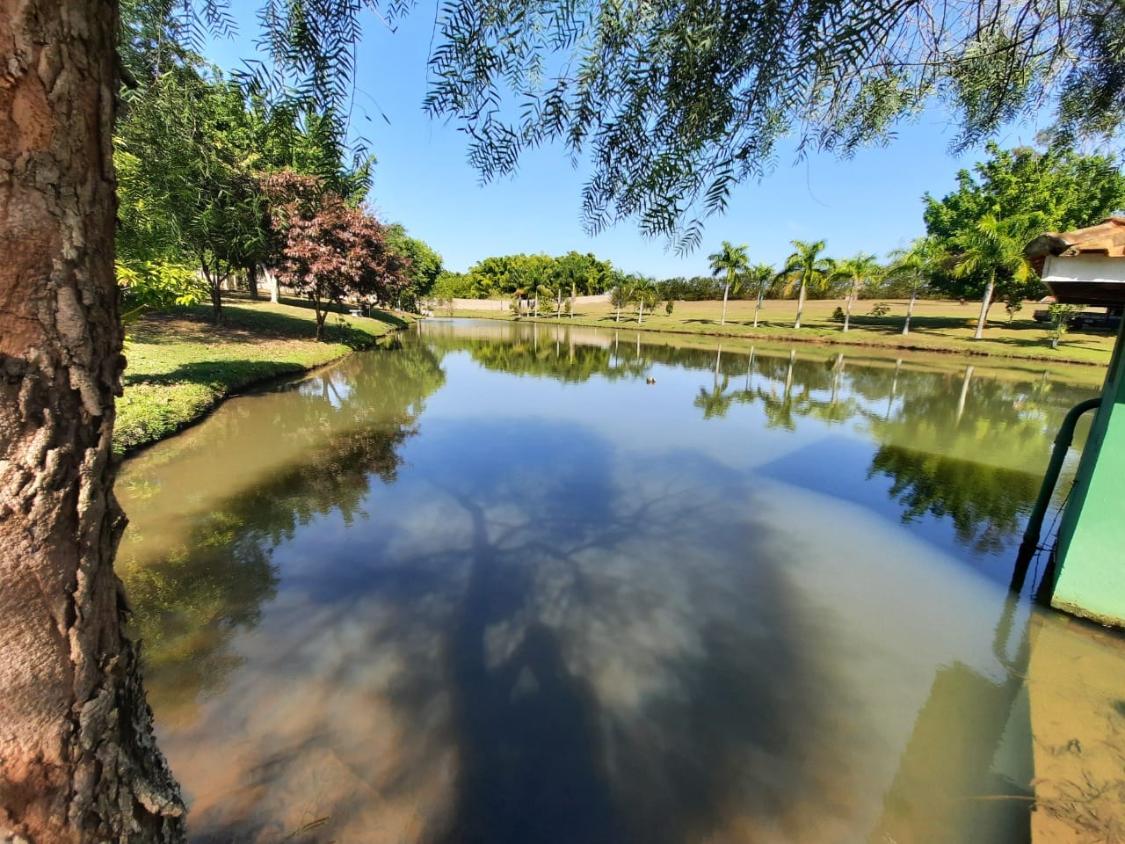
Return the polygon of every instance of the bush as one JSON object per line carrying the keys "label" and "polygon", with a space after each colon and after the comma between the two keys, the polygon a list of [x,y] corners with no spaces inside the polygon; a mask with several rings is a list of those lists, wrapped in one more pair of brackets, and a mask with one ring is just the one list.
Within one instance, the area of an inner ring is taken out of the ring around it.
{"label": "bush", "polygon": [[209,297],[209,289],[207,283],[192,267],[156,260],[115,264],[115,274],[122,293],[123,310],[126,317],[147,309],[164,309],[176,306],[187,306],[201,303]]}
{"label": "bush", "polygon": [[838,323],[842,323],[845,319],[845,314],[842,307],[837,306],[833,312],[831,316],[831,320]]}
{"label": "bush", "polygon": [[869,315],[876,317],[884,317],[890,313],[890,306],[883,302],[877,302],[872,308]]}

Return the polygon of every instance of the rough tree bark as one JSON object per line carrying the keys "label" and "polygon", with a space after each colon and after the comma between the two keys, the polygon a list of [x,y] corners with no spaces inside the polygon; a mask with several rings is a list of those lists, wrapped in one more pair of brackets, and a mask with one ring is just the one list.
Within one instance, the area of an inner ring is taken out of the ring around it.
{"label": "rough tree bark", "polygon": [[37,842],[174,841],[183,839],[183,803],[167,764],[153,743],[151,716],[140,682],[137,653],[122,633],[123,598],[111,563],[125,520],[112,494],[111,435],[123,361],[113,268],[115,205],[110,133],[114,116],[116,3],[111,0],[0,0],[0,309],[0,618],[0,840]]}

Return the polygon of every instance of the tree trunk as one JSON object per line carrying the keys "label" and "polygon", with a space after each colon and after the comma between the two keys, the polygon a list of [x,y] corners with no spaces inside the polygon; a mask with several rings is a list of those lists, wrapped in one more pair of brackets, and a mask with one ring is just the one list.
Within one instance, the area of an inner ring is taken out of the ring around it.
{"label": "tree trunk", "polygon": [[966,367],[964,375],[956,412],[956,422],[959,424],[963,416],[965,409],[972,379],[975,367],[971,365]]}
{"label": "tree trunk", "polygon": [[760,289],[758,295],[754,317],[753,327],[756,328],[759,326],[759,316],[763,301],[764,289]]}
{"label": "tree trunk", "polygon": [[314,294],[310,296],[314,305],[315,327],[315,341],[320,342],[323,337],[323,330],[326,317],[326,311],[322,309],[322,303],[320,297]]}
{"label": "tree trunk", "polygon": [[216,326],[222,323],[222,304],[221,291],[222,277],[219,272],[218,264],[214,267],[209,266],[205,258],[200,256],[200,265],[205,278],[208,284],[213,312],[213,321]]}
{"label": "tree trunk", "polygon": [[794,328],[799,329],[801,325],[802,314],[806,296],[806,287],[805,280],[802,278],[799,288],[798,305]]}
{"label": "tree trunk", "polygon": [[255,263],[251,263],[246,267],[247,275],[247,280],[250,297],[255,300],[259,299],[260,295],[258,281],[258,268]]}
{"label": "tree trunk", "polygon": [[276,273],[266,269],[265,274],[267,281],[271,303],[278,304],[280,296],[280,283]]}
{"label": "tree trunk", "polygon": [[725,318],[730,285],[729,281],[724,287],[724,291],[720,325],[725,325]]}
{"label": "tree trunk", "polygon": [[117,82],[115,72],[116,4],[107,0],[1,0],[0,39],[6,57],[0,89],[0,421],[0,548],[0,802],[0,840],[45,842],[182,841],[184,806],[166,763],[155,746],[135,651],[120,624],[126,609],[112,561],[125,520],[113,496],[112,428],[123,360],[113,267],[115,207],[111,136]]}
{"label": "tree trunk", "polygon": [[850,324],[850,317],[855,299],[857,294],[857,284],[854,280],[853,283],[852,288],[846,304],[845,316],[843,326],[843,332],[845,333],[849,330]]}
{"label": "tree trunk", "polygon": [[897,359],[891,385],[886,412],[884,417],[885,421],[888,419],[895,399],[897,395],[897,386],[902,363],[902,359]]}
{"label": "tree trunk", "polygon": [[990,307],[995,285],[995,272],[990,274],[983,298],[981,308],[974,335],[974,339],[982,339],[987,317],[988,311]]}
{"label": "tree trunk", "polygon": [[213,313],[213,321],[215,325],[221,325],[223,316],[222,311],[222,304],[221,281],[217,275],[211,282],[211,297]]}
{"label": "tree trunk", "polygon": [[904,336],[909,334],[912,315],[916,300],[917,291],[917,287],[912,288],[912,293],[907,312],[902,333]]}
{"label": "tree trunk", "polygon": [[638,299],[638,325],[643,324],[643,304],[644,304],[642,299]]}

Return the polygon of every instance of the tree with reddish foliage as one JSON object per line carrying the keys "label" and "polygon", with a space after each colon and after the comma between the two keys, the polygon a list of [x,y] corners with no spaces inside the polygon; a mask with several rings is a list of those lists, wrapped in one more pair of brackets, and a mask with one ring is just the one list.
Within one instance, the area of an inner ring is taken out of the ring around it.
{"label": "tree with reddish foliage", "polygon": [[293,173],[281,173],[270,177],[267,186],[275,201],[274,224],[279,242],[278,278],[312,301],[316,315],[316,339],[322,339],[328,303],[342,304],[348,296],[363,299],[370,303],[391,301],[393,296],[408,284],[409,261],[394,253],[387,244],[385,227],[364,209],[351,207],[337,194],[322,190],[319,180]]}

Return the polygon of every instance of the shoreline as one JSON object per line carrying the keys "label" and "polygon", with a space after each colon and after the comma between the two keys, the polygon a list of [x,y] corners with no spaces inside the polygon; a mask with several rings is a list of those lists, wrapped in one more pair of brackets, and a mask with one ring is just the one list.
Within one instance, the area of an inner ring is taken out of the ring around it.
{"label": "shoreline", "polygon": [[[434,312],[430,317],[485,319],[501,322],[524,323],[624,330],[694,337],[785,343],[792,342],[818,346],[841,346],[867,350],[881,350],[1017,361],[1063,364],[1070,366],[1106,367],[1110,359],[1107,351],[1105,361],[1085,359],[1075,356],[1039,354],[1014,354],[990,348],[977,349],[954,347],[947,344],[931,344],[906,341],[875,342],[813,333],[814,329],[793,329],[771,330],[767,328],[749,329],[743,332],[723,331],[695,331],[663,325],[638,324],[635,320],[617,322],[613,320],[586,318],[522,317],[517,320],[509,315],[491,311],[474,311],[459,309],[449,313]],[[977,342],[988,343],[988,338]]]}
{"label": "shoreline", "polygon": [[117,399],[113,449],[114,460],[121,462],[203,421],[228,399],[335,364],[355,352],[373,349],[386,338],[413,325],[416,315],[381,310],[378,317],[350,317],[330,327],[328,342],[316,342],[304,330],[313,324],[312,311],[298,306],[236,299],[223,303],[227,318],[222,326],[212,326],[193,311],[148,314],[138,333],[130,332],[125,349],[128,364],[123,377],[124,394]]}

